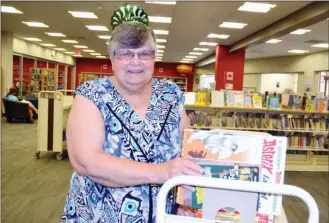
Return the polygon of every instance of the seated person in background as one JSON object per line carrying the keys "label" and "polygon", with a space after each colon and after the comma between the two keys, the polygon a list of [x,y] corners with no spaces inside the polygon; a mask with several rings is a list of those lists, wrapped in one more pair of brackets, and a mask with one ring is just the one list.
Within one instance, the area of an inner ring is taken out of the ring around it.
{"label": "seated person in background", "polygon": [[19,100],[16,95],[17,89],[16,87],[10,87],[7,94],[4,96],[4,100],[5,98],[6,100],[15,102],[24,103],[28,104],[29,106],[30,121],[33,121],[33,110],[37,115],[38,113],[38,111],[31,102],[24,100],[19,101]]}

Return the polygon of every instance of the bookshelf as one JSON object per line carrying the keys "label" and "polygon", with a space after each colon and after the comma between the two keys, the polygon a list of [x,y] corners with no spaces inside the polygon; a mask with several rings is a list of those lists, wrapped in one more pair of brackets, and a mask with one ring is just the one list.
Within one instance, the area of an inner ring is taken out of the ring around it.
{"label": "bookshelf", "polygon": [[41,68],[30,68],[30,77],[29,90],[35,92],[43,91],[46,90],[51,91],[55,90],[56,82],[55,77],[56,71],[55,69]]}
{"label": "bookshelf", "polygon": [[191,128],[198,129],[224,129],[246,131],[251,131],[266,132],[272,135],[287,136],[289,146],[287,150],[286,170],[293,171],[328,171],[329,137],[328,139],[329,125],[329,112],[311,112],[302,110],[282,109],[256,108],[234,107],[221,107],[202,105],[184,105],[190,121]]}
{"label": "bookshelf", "polygon": [[161,78],[166,79],[173,82],[178,85],[183,92],[186,92],[187,90],[187,78],[185,77],[177,77],[161,76],[154,76],[154,78]]}
{"label": "bookshelf", "polygon": [[112,73],[92,72],[82,72],[81,74],[80,72],[79,79],[79,85],[80,85],[89,80],[92,80],[100,78],[108,77],[113,75]]}

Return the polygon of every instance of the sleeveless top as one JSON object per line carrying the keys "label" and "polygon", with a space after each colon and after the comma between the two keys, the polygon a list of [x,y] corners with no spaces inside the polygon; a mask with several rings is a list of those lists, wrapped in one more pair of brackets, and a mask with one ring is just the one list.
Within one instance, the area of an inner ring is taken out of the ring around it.
{"label": "sleeveless top", "polygon": [[[156,164],[163,163],[181,156],[182,141],[180,131],[180,126],[181,116],[184,105],[184,97],[183,93],[177,85],[169,81],[162,79],[152,79],[152,96],[144,120],[141,120],[138,115],[126,101],[121,96],[112,84],[108,78],[103,78],[86,82],[78,87],[75,93],[84,96],[95,104],[103,116],[105,124],[105,141],[103,147],[104,152],[110,155],[139,162]],[[81,175],[74,171],[72,175],[70,188],[66,200],[62,217],[62,223],[109,223],[155,223],[156,203],[157,196],[161,185],[144,185],[128,187],[114,188],[109,187],[96,183],[89,178]],[[175,196],[172,190],[168,197],[166,211],[170,212],[175,202]]]}

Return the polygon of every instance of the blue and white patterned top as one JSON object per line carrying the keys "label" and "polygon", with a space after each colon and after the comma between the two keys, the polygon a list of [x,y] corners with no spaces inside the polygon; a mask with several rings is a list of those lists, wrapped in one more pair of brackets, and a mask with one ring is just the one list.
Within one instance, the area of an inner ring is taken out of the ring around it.
{"label": "blue and white patterned top", "polygon": [[[108,78],[103,78],[86,82],[77,88],[76,93],[85,97],[96,104],[105,121],[105,140],[103,148],[105,152],[113,156],[140,162],[156,164],[166,162],[180,156],[181,152],[181,143],[180,124],[184,103],[184,97],[183,93],[178,86],[171,82],[161,79],[152,79],[152,97],[144,120],[141,120],[138,115],[126,101],[121,96],[112,84]],[[147,185],[119,188],[110,188],[94,182],[89,178],[74,172],[71,179],[71,184],[66,201],[62,218],[62,223],[109,223],[155,223],[156,200],[160,187],[152,185]],[[168,196],[167,211],[170,212],[174,199],[173,193]]]}

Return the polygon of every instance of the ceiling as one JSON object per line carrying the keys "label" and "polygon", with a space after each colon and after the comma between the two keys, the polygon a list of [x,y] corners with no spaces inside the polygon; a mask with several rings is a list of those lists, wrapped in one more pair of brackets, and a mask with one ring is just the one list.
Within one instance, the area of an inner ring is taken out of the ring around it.
{"label": "ceiling", "polygon": [[[238,11],[237,9],[245,2],[178,2],[174,5],[147,4],[143,2],[133,2],[144,8],[149,16],[161,16],[172,17],[172,23],[168,24],[162,23],[150,23],[151,28],[168,30],[170,35],[159,35],[158,38],[166,39],[165,47],[162,62],[179,62],[197,47],[206,47],[198,45],[201,41],[216,42],[221,45],[231,45],[265,27],[306,6],[311,2],[271,2],[267,2],[278,5],[267,14]],[[12,32],[17,38],[30,37],[36,37],[41,39],[43,43],[51,43],[70,51],[75,51],[72,43],[63,43],[60,39],[76,39],[80,45],[84,45],[93,50],[106,56],[107,52],[106,40],[98,38],[97,35],[111,35],[111,29],[109,24],[110,18],[115,10],[126,2],[32,2],[2,1],[2,6],[12,6],[24,13],[18,14],[1,13],[1,30]],[[309,26],[312,31],[304,35],[286,35],[279,39],[284,40],[277,44],[261,44],[247,49],[246,57],[251,58],[287,55],[290,49],[306,48],[312,52],[324,50],[320,48],[312,48],[304,41],[313,40],[319,40],[328,41],[328,20]],[[87,19],[75,18],[67,12],[70,11],[87,11],[94,12],[99,19]],[[236,29],[220,28],[219,25],[224,21],[248,23],[246,27],[240,30]],[[36,28],[25,25],[21,21],[36,21],[46,23],[50,28]],[[103,25],[108,27],[110,31],[89,31],[85,25]],[[210,50],[192,61],[194,63],[214,54],[215,46],[207,46]],[[210,33],[231,35],[228,39],[210,39],[206,37]],[[59,37],[50,37],[44,32],[59,32],[65,34],[67,38]],[[82,52],[83,57],[95,57],[88,53]]]}

